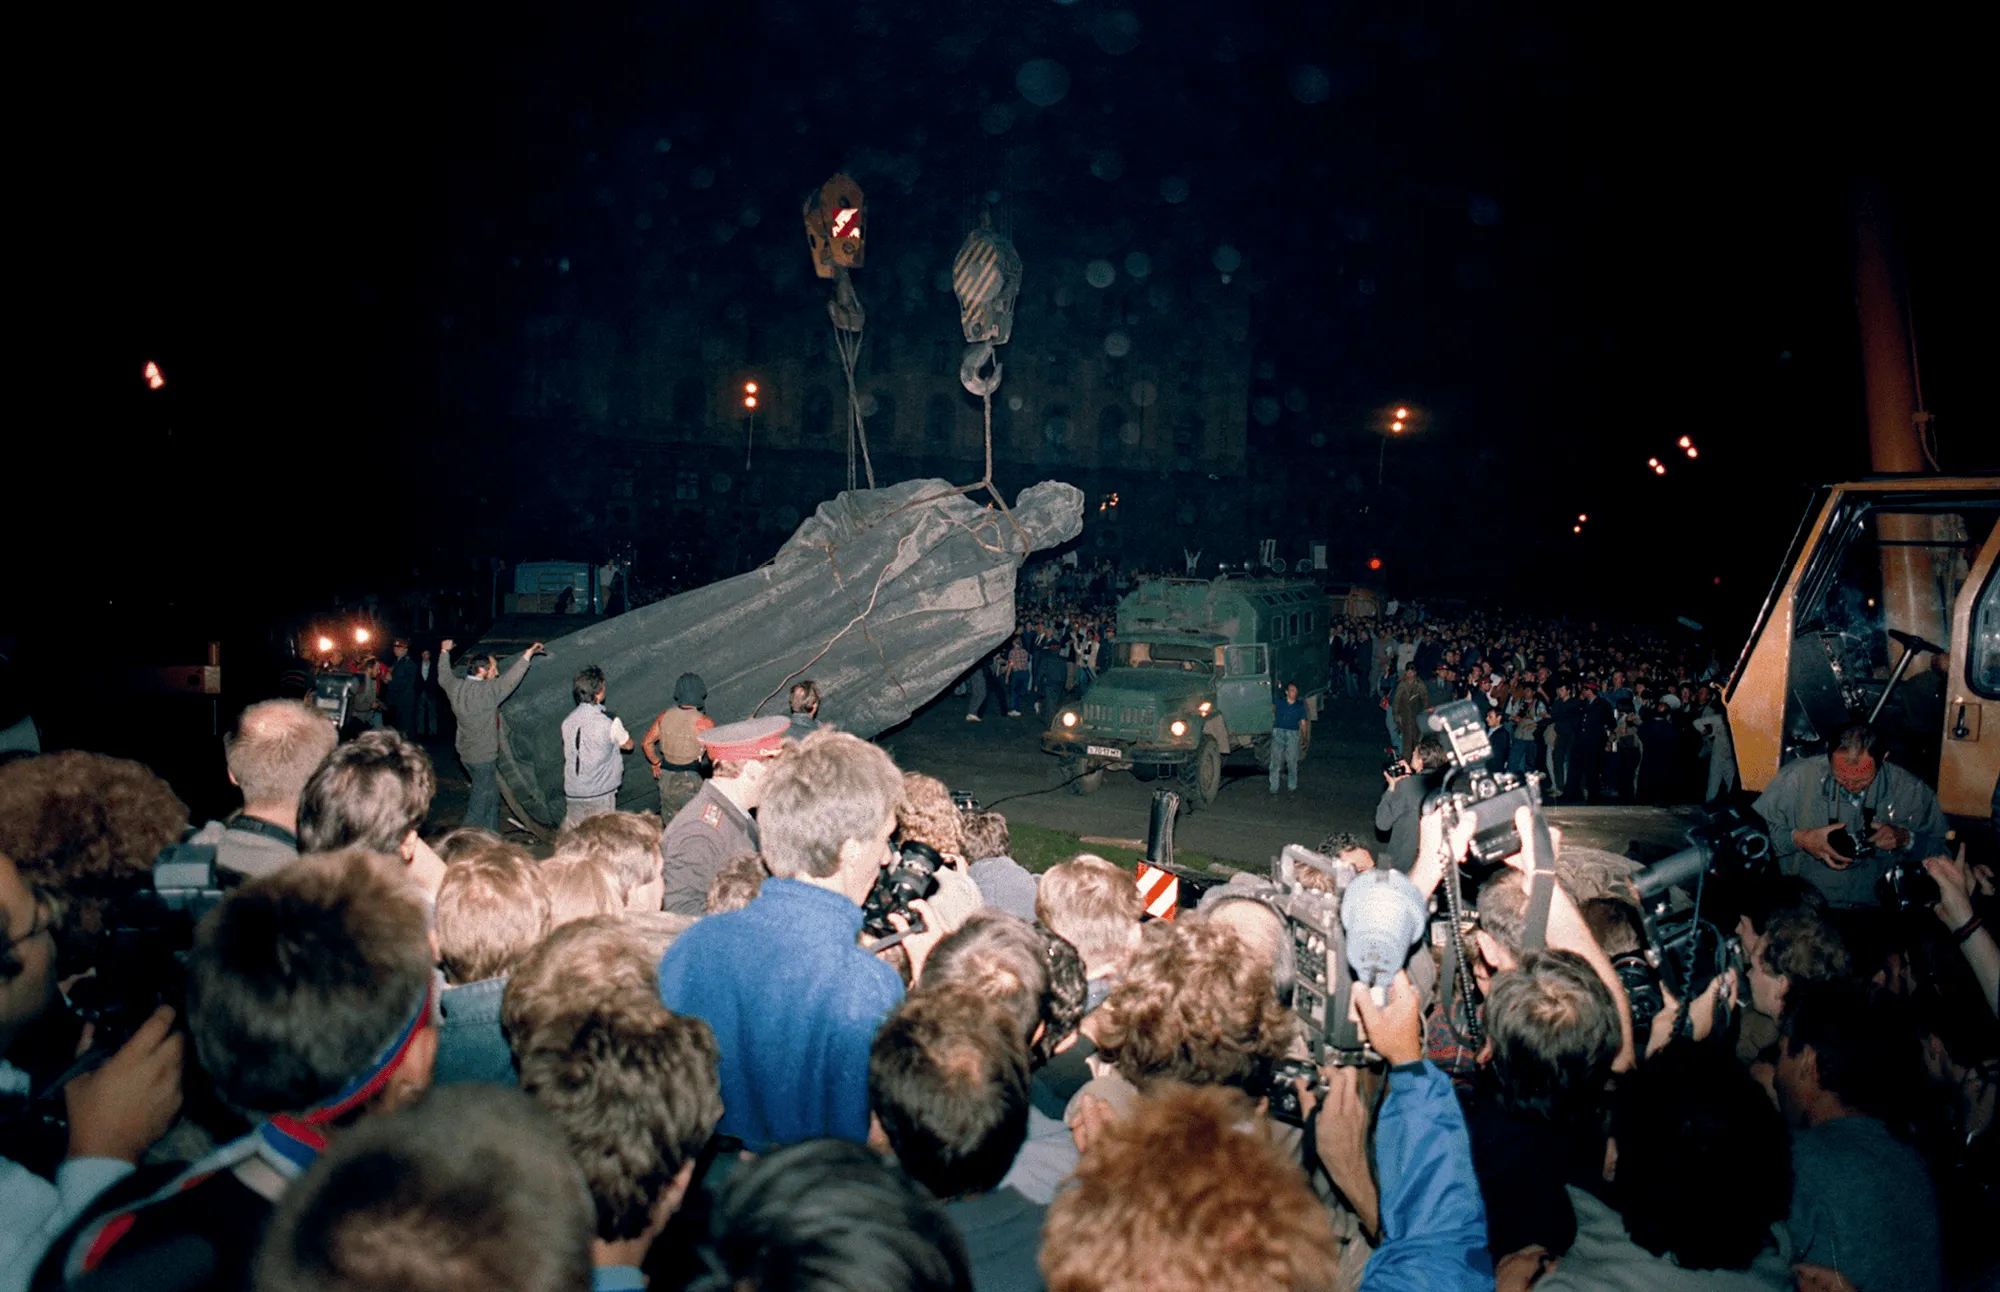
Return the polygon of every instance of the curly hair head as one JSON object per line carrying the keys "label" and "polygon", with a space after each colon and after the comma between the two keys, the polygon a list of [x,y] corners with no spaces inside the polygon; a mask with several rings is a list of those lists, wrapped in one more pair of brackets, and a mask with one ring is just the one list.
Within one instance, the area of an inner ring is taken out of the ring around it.
{"label": "curly hair head", "polygon": [[897,814],[899,840],[921,842],[932,847],[942,854],[965,856],[965,847],[962,817],[947,787],[935,777],[915,772],[904,772],[903,779],[905,800]]}
{"label": "curly hair head", "polygon": [[15,761],[0,768],[0,849],[13,858],[26,880],[76,896],[111,885],[148,868],[161,850],[179,838],[188,825],[188,811],[165,781],[138,762],[78,751],[68,751]]}
{"label": "curly hair head", "polygon": [[1107,1129],[1077,1166],[1073,1186],[1060,1193],[1047,1212],[1040,1263],[1049,1292],[1199,1292],[1223,1287],[1238,1292],[1326,1292],[1334,1286],[1338,1252],[1327,1216],[1297,1168],[1258,1129],[1249,1101],[1235,1091],[1163,1084]]}
{"label": "curly hair head", "polygon": [[1201,1085],[1231,1085],[1247,1089],[1259,1087],[1296,1036],[1296,1020],[1279,1003],[1268,963],[1248,951],[1236,930],[1214,922],[1150,924],[1120,983],[1100,1008],[1097,1025],[1099,1054],[1142,1091],[1154,1081],[1169,1080]]}

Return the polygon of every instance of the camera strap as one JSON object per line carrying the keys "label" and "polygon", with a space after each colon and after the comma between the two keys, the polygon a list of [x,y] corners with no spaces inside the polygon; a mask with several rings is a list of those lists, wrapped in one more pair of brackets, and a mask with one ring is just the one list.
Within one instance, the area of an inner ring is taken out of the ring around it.
{"label": "camera strap", "polygon": [[1554,847],[1546,821],[1538,808],[1532,814],[1537,857],[1542,861],[1529,877],[1527,888],[1528,900],[1522,942],[1524,951],[1545,950],[1547,943],[1547,926],[1556,880],[1553,862]]}

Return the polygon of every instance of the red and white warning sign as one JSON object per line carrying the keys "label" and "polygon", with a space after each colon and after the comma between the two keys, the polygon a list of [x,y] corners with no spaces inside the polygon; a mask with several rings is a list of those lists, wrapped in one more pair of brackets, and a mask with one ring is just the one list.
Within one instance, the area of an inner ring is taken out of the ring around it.
{"label": "red and white warning sign", "polygon": [[1180,879],[1171,872],[1152,865],[1141,860],[1136,867],[1137,884],[1146,913],[1160,919],[1173,921],[1178,906]]}

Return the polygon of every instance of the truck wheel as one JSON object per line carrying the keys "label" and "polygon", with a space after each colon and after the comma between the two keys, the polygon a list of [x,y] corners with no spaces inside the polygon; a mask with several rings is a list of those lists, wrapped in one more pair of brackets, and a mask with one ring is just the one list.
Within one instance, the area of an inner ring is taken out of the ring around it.
{"label": "truck wheel", "polygon": [[1105,774],[1101,766],[1091,770],[1085,771],[1085,761],[1081,759],[1068,759],[1062,764],[1069,791],[1079,796],[1096,793],[1102,786]]}
{"label": "truck wheel", "polygon": [[1158,763],[1133,763],[1132,772],[1135,778],[1143,782],[1151,782],[1160,778],[1161,768]]}
{"label": "truck wheel", "polygon": [[1206,807],[1213,803],[1220,787],[1222,764],[1221,752],[1213,737],[1204,737],[1194,758],[1181,768],[1179,778],[1185,791],[1185,804],[1191,812]]}

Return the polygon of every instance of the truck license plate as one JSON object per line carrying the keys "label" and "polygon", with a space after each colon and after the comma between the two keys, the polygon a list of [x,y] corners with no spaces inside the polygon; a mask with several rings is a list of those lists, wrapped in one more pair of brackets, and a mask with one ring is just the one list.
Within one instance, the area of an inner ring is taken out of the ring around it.
{"label": "truck license plate", "polygon": [[1086,751],[1088,755],[1115,759],[1122,758],[1122,752],[1117,748],[1095,745],[1086,745]]}

